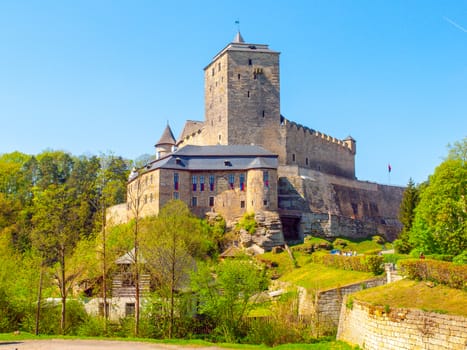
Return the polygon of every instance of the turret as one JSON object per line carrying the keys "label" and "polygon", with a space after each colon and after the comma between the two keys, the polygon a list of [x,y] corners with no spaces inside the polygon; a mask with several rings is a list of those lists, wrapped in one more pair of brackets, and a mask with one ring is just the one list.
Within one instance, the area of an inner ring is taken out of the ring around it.
{"label": "turret", "polygon": [[159,159],[173,152],[175,148],[176,142],[175,138],[170,127],[168,123],[161,137],[157,143],[155,144],[156,150],[156,155],[157,159]]}

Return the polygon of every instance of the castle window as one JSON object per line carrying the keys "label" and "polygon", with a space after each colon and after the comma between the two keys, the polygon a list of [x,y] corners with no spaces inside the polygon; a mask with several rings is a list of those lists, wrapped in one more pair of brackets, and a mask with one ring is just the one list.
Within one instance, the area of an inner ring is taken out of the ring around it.
{"label": "castle window", "polygon": [[247,91],[247,96],[249,99],[250,95],[250,91]]}
{"label": "castle window", "polygon": [[197,197],[192,197],[192,207],[196,207],[197,205]]}
{"label": "castle window", "polygon": [[144,197],[144,202],[146,205],[147,201],[147,194],[145,194]]}
{"label": "castle window", "polygon": [[239,81],[241,77],[241,74],[239,74],[237,75],[238,79]]}
{"label": "castle window", "polygon": [[221,69],[221,64],[219,61],[218,66],[218,71],[222,70]]}
{"label": "castle window", "polygon": [[173,199],[178,200],[179,198],[179,192],[174,192],[173,195]]}
{"label": "castle window", "polygon": [[252,59],[249,59],[248,61],[248,65],[250,65],[251,67],[252,63]]}
{"label": "castle window", "polygon": [[209,178],[209,189],[211,192],[214,191],[214,182],[215,180],[214,175],[210,175]]}
{"label": "castle window", "polygon": [[192,176],[192,191],[196,191],[197,189],[197,176]]}
{"label": "castle window", "polygon": [[214,76],[215,70],[216,69],[212,68],[212,76]]}
{"label": "castle window", "polygon": [[214,197],[210,196],[212,197],[209,197],[209,206],[212,207],[214,206]]}
{"label": "castle window", "polygon": [[235,175],[233,174],[229,174],[229,181],[230,189],[234,189]]}
{"label": "castle window", "polygon": [[153,193],[150,193],[150,202],[153,202]]}
{"label": "castle window", "polygon": [[265,115],[265,110],[262,110],[262,116],[264,119]]}
{"label": "castle window", "polygon": [[218,135],[218,140],[221,141],[221,134]]}
{"label": "castle window", "polygon": [[243,208],[245,208],[245,201],[241,201],[240,203],[240,207]]}
{"label": "castle window", "polygon": [[308,158],[307,156],[306,158],[306,165],[308,166],[309,163]]}
{"label": "castle window", "polygon": [[263,179],[264,187],[269,188],[269,175],[268,171],[263,171]]}
{"label": "castle window", "polygon": [[153,184],[153,176],[151,173],[150,178],[150,184]]}
{"label": "castle window", "polygon": [[203,192],[204,190],[205,180],[204,176],[200,176],[199,178],[200,186],[200,192]]}
{"label": "castle window", "polygon": [[268,201],[267,200],[263,200],[263,206],[267,207],[268,205]]}
{"label": "castle window", "polygon": [[295,162],[295,155],[293,152],[292,157],[292,161]]}
{"label": "castle window", "polygon": [[255,72],[253,75],[254,80],[258,79],[257,78],[257,74]]}
{"label": "castle window", "polygon": [[245,174],[241,173],[243,174],[240,174],[240,191],[244,191],[245,187]]}
{"label": "castle window", "polygon": [[174,173],[174,190],[177,191],[179,190],[179,175],[178,173]]}

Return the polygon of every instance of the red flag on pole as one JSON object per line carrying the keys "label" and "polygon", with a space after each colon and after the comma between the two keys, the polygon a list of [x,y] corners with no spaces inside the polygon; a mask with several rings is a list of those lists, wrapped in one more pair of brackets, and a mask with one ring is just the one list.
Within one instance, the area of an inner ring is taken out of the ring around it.
{"label": "red flag on pole", "polygon": [[390,173],[392,169],[391,165],[389,163],[388,165],[388,172]]}

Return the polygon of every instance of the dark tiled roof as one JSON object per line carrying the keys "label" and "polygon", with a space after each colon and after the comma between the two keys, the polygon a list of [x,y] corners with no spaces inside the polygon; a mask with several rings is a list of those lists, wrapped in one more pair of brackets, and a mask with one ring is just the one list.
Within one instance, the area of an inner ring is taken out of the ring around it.
{"label": "dark tiled roof", "polygon": [[170,127],[168,123],[161,137],[155,146],[164,145],[175,145],[176,142],[174,136]]}
{"label": "dark tiled roof", "polygon": [[148,165],[147,170],[162,169],[173,169],[197,171],[214,171],[237,170],[260,169],[277,169],[278,163],[276,155],[259,146],[239,145],[196,146],[188,145],[165,157],[155,161]]}

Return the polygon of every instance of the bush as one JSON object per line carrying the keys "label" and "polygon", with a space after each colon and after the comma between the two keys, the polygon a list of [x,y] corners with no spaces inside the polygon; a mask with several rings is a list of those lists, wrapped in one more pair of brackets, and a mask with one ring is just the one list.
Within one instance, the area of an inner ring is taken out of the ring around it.
{"label": "bush", "polygon": [[453,258],[453,263],[457,265],[467,264],[467,251],[464,251],[464,252],[460,254]]}
{"label": "bush", "polygon": [[393,254],[385,254],[383,255],[384,263],[391,263],[395,264],[400,260],[409,258],[409,256],[405,254],[401,254],[395,253]]}
{"label": "bush", "polygon": [[422,259],[407,259],[399,262],[399,267],[402,274],[410,279],[417,280],[429,281],[446,285],[452,288],[467,290],[467,265],[456,265],[450,262]]}
{"label": "bush", "polygon": [[253,213],[245,213],[241,219],[239,221],[236,226],[236,228],[238,231],[242,229],[243,229],[249,232],[247,233],[253,234],[256,232],[257,224],[255,220],[255,214]]}
{"label": "bush", "polygon": [[350,270],[366,272],[372,272],[376,275],[381,274],[384,270],[383,265],[383,256],[375,255],[346,256],[327,254],[323,255],[322,254],[318,255],[313,255],[313,262],[322,264],[326,266],[346,270]]}

